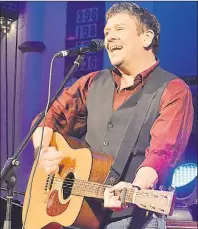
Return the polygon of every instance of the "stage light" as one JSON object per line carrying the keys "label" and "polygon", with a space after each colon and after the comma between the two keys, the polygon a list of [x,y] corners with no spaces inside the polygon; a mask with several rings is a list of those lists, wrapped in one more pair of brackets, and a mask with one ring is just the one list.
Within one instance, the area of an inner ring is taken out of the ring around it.
{"label": "stage light", "polygon": [[192,206],[196,205],[197,199],[197,165],[194,163],[185,163],[175,169],[173,174],[172,185],[175,189],[176,197],[174,210],[172,216],[168,216],[167,218],[168,220],[172,220],[181,221],[192,221],[194,220],[191,208]]}
{"label": "stage light", "polygon": [[0,32],[4,35],[9,33],[11,29],[11,24],[18,19],[20,13],[22,9],[23,6],[24,8],[24,3],[21,3],[17,1],[0,1]]}
{"label": "stage light", "polygon": [[176,188],[175,189],[176,195],[176,205],[179,206],[188,207],[196,203],[197,199],[197,165],[194,163],[186,163],[176,168],[174,171],[172,183],[172,187]]}
{"label": "stage light", "polygon": [[3,23],[3,19],[1,17],[0,19],[0,25],[4,24]]}
{"label": "stage light", "polygon": [[7,21],[7,25],[11,25],[12,21],[12,19],[8,19]]}
{"label": "stage light", "polygon": [[5,18],[1,17],[0,20],[0,31],[3,31],[4,34],[9,33],[11,29],[11,25],[13,21],[14,20],[10,19],[6,20]]}
{"label": "stage light", "polygon": [[186,185],[192,181],[197,175],[197,165],[193,163],[186,163],[176,168],[174,171],[172,183],[173,188],[174,187],[180,187]]}

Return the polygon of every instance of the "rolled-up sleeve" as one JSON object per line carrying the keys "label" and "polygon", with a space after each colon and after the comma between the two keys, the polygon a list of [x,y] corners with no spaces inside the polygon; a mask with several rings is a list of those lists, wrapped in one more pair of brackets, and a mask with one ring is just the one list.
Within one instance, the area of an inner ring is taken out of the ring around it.
{"label": "rolled-up sleeve", "polygon": [[150,146],[146,150],[145,155],[145,159],[138,169],[145,166],[151,167],[157,171],[158,175],[159,181],[164,179],[168,174],[168,171],[175,166],[176,163],[180,158],[185,149],[192,129],[193,117],[194,113],[192,101],[192,97],[191,92],[188,86],[180,79],[174,79],[168,84],[163,93],[160,103],[160,108],[159,117],[156,119],[150,132],[151,137]]}
{"label": "rolled-up sleeve", "polygon": [[[40,127],[44,125],[45,126],[49,127],[65,136],[69,134],[76,137],[80,137],[85,134],[86,130],[87,114],[86,101],[86,97],[88,93],[88,90],[94,78],[98,72],[94,72],[82,77],[78,80],[69,88],[65,88],[62,93],[59,97],[53,104],[47,113],[45,122],[45,124],[43,120],[39,125]],[[31,126],[34,124],[40,115],[37,115],[33,121]]]}

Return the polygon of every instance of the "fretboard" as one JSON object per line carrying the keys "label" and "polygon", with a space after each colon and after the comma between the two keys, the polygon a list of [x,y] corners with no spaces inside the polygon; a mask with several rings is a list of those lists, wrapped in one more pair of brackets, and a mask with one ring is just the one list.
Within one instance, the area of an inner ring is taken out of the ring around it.
{"label": "fretboard", "polygon": [[[91,197],[99,199],[103,199],[104,195],[104,192],[106,188],[111,187],[111,186],[100,184],[92,182],[90,182],[82,180],[75,180],[73,186],[72,190],[72,194],[78,196]],[[132,202],[132,199],[134,191],[133,189],[128,189],[126,192],[125,202],[130,203]],[[118,191],[116,191],[115,195],[119,195],[122,194]]]}

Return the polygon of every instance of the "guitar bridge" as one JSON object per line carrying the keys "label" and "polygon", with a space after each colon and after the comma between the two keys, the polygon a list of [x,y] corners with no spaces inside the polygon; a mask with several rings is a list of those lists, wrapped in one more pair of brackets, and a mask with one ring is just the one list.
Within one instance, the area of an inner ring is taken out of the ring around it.
{"label": "guitar bridge", "polygon": [[47,203],[48,199],[48,195],[52,188],[52,187],[54,180],[55,174],[53,175],[48,175],[46,181],[44,193],[44,202]]}

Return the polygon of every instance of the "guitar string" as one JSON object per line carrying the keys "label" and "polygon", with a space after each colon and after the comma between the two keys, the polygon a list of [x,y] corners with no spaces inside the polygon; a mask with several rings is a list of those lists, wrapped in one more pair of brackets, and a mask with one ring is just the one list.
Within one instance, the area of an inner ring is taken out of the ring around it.
{"label": "guitar string", "polygon": [[[93,182],[85,180],[73,178],[66,178],[63,180],[62,178],[56,177],[52,178],[54,177],[51,177],[51,180],[53,180],[53,182],[56,181],[56,183],[60,183],[62,182],[63,184],[67,184],[69,180],[71,183],[74,182],[80,184],[89,184],[99,186],[104,186],[106,188],[110,188],[114,187],[110,185],[105,185],[98,183]],[[151,190],[144,190],[147,191],[153,191]],[[155,192],[160,190],[154,190]],[[163,191],[163,193],[166,192],[168,191]]]}
{"label": "guitar string", "polygon": [[[111,188],[112,186],[105,185],[101,184],[97,184],[88,182],[80,182],[82,181],[78,182],[78,180],[76,183],[76,180],[68,180],[67,182],[63,182],[65,183],[61,186],[64,188],[64,187],[68,187],[68,185],[74,185],[79,186],[88,185],[92,187],[92,188],[96,187],[101,188],[101,187],[106,188]],[[61,182],[52,181],[52,184],[60,184]]]}
{"label": "guitar string", "polygon": [[[102,198],[104,192],[101,193],[101,190],[98,189],[102,187],[104,189],[107,187],[112,187],[112,186],[100,184],[92,182],[89,182],[85,180],[81,180],[77,179],[66,178],[63,182],[63,184],[65,183],[69,184],[67,185],[63,185],[62,187],[63,189],[65,187],[64,191],[71,191],[71,195],[82,196],[84,196],[77,192],[80,191],[84,191],[89,195],[95,194],[94,197],[97,195],[100,198]],[[131,198],[133,197],[134,191],[129,189],[128,188],[126,195],[126,197],[125,201],[129,203],[131,202]],[[54,179],[52,184],[60,184],[62,179],[56,177],[55,182]],[[140,197],[145,196],[145,192],[143,195],[138,189],[138,192],[136,193],[136,197]],[[82,188],[82,185],[88,184],[90,186],[85,190],[83,190],[83,188],[87,188],[85,186]],[[74,182],[76,186],[76,191],[75,193],[75,189],[73,193],[72,192]],[[116,195],[120,194],[120,190],[114,190],[114,191]],[[77,188],[81,188],[80,190],[77,190]],[[97,190],[94,190],[94,188],[97,188]],[[71,185],[70,188],[68,185]],[[68,182],[64,181],[67,180]]]}
{"label": "guitar string", "polygon": [[[76,179],[72,178],[65,178],[63,182],[63,179],[56,177],[52,178],[54,177],[51,178],[52,182],[56,181],[56,183],[60,183],[62,182],[63,184],[67,184],[69,180],[71,182],[82,183],[80,184],[86,183],[86,184],[88,183],[94,185],[105,186],[103,187],[110,188],[114,186],[100,184],[92,182],[89,182],[85,180]],[[50,183],[50,178],[49,181]]]}
{"label": "guitar string", "polygon": [[[64,182],[63,179],[56,177],[52,178],[54,177],[50,178],[53,180],[50,182],[54,183],[58,184],[62,182],[63,184],[62,188],[63,187],[67,187],[67,184],[73,184],[75,181],[75,185],[81,185],[88,184],[92,186],[95,186],[107,188],[111,188],[114,186],[99,184],[100,183],[89,182],[85,180],[81,180],[77,179],[69,178],[64,179]],[[50,181],[50,180],[48,181],[49,183]]]}
{"label": "guitar string", "polygon": [[[82,184],[88,184],[94,186],[99,186],[99,187],[103,186],[105,188],[111,188],[114,186],[99,184],[100,183],[89,182],[85,180],[76,179],[72,178],[65,178],[63,182],[63,180],[63,179],[56,177],[52,178],[54,177],[51,178],[53,183],[57,183],[57,184],[62,182],[63,184],[63,188],[64,187],[67,187],[68,181],[71,182],[72,185],[75,181],[76,186],[77,185],[80,184],[84,185]],[[66,183],[66,186],[64,186],[65,185]],[[50,180],[49,181],[50,183]],[[55,181],[57,182],[54,182]]]}
{"label": "guitar string", "polygon": [[[84,195],[90,195],[94,194],[94,198],[96,195],[99,197],[102,195],[103,198],[103,192],[102,194],[98,192],[100,191],[87,190],[83,190],[86,191],[87,194]],[[67,191],[70,192],[71,190],[71,195],[78,196],[85,196],[77,192],[79,191],[78,189],[75,193],[75,190],[72,194],[72,188],[70,188],[66,187],[68,188],[63,191]],[[131,202],[132,196],[133,193],[127,193],[126,196],[126,200],[127,202]],[[137,192],[136,197],[138,197],[145,196],[140,193],[138,193]],[[117,190],[115,190],[115,195],[119,195],[121,193]],[[83,191],[81,190],[80,190],[81,192]]]}
{"label": "guitar string", "polygon": [[[82,188],[81,190],[77,190],[75,193],[75,190],[72,194],[72,188],[74,187],[66,187],[68,188],[64,190],[71,191],[71,194],[69,195],[79,196],[83,197],[85,195],[91,195],[86,197],[96,197],[96,194],[98,198],[103,198],[103,193],[100,193],[100,190],[94,191],[89,189],[87,190],[83,190],[84,191],[86,191],[86,194],[83,195],[78,192],[79,191],[81,191],[82,194],[82,190]],[[125,199],[126,203],[130,203],[132,202],[133,192],[132,190],[127,190],[130,192],[128,193],[127,191]],[[136,193],[136,197],[141,197],[145,195],[141,193]],[[115,194],[118,194],[116,195],[120,194],[119,190],[115,190]],[[90,196],[93,194],[94,194],[94,196]],[[76,186],[75,188],[77,188]]]}
{"label": "guitar string", "polygon": [[[65,177],[64,182],[63,179],[56,177],[52,177],[50,178],[54,181],[51,181],[54,184],[60,184],[63,180],[63,182],[62,188],[65,188],[65,192],[67,190],[71,191],[73,187],[74,182],[76,186],[80,186],[77,188],[86,188],[81,186],[89,184],[88,191],[89,189],[90,188],[97,188],[97,189],[101,188],[105,189],[106,188],[111,188],[114,186],[105,185],[92,182],[89,182],[85,180],[82,180],[70,178],[66,178]],[[129,189],[128,188],[127,194],[130,198],[132,194],[133,196],[134,191]],[[145,196],[145,192],[143,195],[142,193],[138,191],[136,194],[136,196]],[[118,190],[114,190],[118,192],[120,191]],[[68,185],[73,185],[69,187]],[[50,182],[50,180],[48,181]],[[150,189],[149,191],[151,191]]]}
{"label": "guitar string", "polygon": [[[110,185],[105,185],[98,183],[93,182],[85,180],[82,180],[74,178],[66,178],[63,180],[62,178],[56,177],[53,178],[52,176],[51,179],[52,180],[54,181],[52,182],[56,181],[56,183],[60,183],[62,182],[63,184],[67,184],[69,180],[72,183],[76,182],[74,183],[78,184],[76,183],[81,184],[87,184],[99,186],[104,186],[106,188],[110,188],[114,187]],[[160,191],[158,190],[144,190],[147,191]],[[163,191],[163,193],[165,193],[168,191]],[[67,186],[62,186],[65,187]]]}
{"label": "guitar string", "polygon": [[69,178],[64,179],[64,181],[60,178],[56,177],[51,179],[53,180],[51,181],[50,180],[47,182],[53,182],[51,183],[60,184],[62,181],[63,185],[62,187],[67,187],[67,184],[71,184],[75,183],[75,185],[83,185],[87,184],[91,186],[95,186],[107,188],[111,188],[114,186],[99,184],[100,183],[89,182],[85,180],[81,180],[77,179]]}
{"label": "guitar string", "polygon": [[[103,195],[104,192],[100,193],[101,192],[98,188],[98,190],[93,190],[93,187],[92,189],[88,188],[90,189],[83,190],[84,191],[88,194],[87,195],[95,194],[95,195],[99,196]],[[72,191],[73,187],[68,187],[65,189],[63,190],[66,191],[70,192],[71,190],[71,196],[72,194],[75,195],[79,196],[77,195],[82,196],[84,195],[80,195],[80,192],[78,195],[78,191],[81,191],[82,193],[82,188],[81,190],[77,190],[76,188],[77,188],[79,187],[75,187],[76,190],[74,190],[73,194]],[[132,198],[131,194],[133,193],[127,193],[126,196],[127,200],[129,198],[131,199]],[[115,194],[117,195],[120,194],[119,190],[115,190]],[[137,193],[136,196],[140,196],[142,195]]]}
{"label": "guitar string", "polygon": [[[104,189],[108,187],[113,187],[111,186],[106,185],[106,186],[101,184],[87,183],[84,184],[89,184],[89,186],[87,190],[88,191],[89,190],[90,193],[91,190],[88,189],[90,189],[93,188],[91,189],[97,188],[98,190],[97,190],[99,193],[99,187],[100,188],[102,187]],[[73,188],[73,186],[70,187],[66,185],[63,185],[62,188],[65,188],[65,191],[71,191]],[[128,190],[127,195],[130,198],[133,193],[133,190]],[[80,186],[80,187],[77,188],[81,188],[82,188],[81,184],[75,183],[76,186]],[[135,194],[138,196],[139,196],[143,195],[140,193]],[[59,184],[61,182],[52,182],[55,184]],[[120,191],[119,190],[115,190],[115,192],[119,192],[120,194]],[[73,185],[73,182],[71,183],[69,183],[69,185]],[[69,179],[71,180],[73,181],[73,179]],[[96,192],[96,190],[93,191]],[[74,187],[76,188],[78,187],[76,187]],[[85,188],[84,186],[83,188]]]}
{"label": "guitar string", "polygon": [[88,184],[93,187],[93,186],[98,187],[111,188],[114,186],[100,184],[92,182],[89,182],[85,180],[82,180],[70,178],[66,178],[64,181],[62,179],[60,178],[55,177],[57,178],[55,179],[52,178],[52,181],[49,180],[48,182],[56,183],[57,184],[61,183],[63,181],[63,184],[62,188],[63,187],[68,187],[67,184],[73,184],[75,181],[75,185],[84,185]]}
{"label": "guitar string", "polygon": [[[81,192],[82,194],[82,188],[79,190],[75,189],[73,193],[72,192],[73,187],[64,186],[67,188],[63,190],[66,191],[70,192],[72,193],[69,195],[80,196],[84,197],[82,196],[86,195],[90,195],[91,198],[94,193],[94,196],[93,197],[103,198],[103,193],[105,192],[101,193],[99,192],[102,192],[98,189],[99,190],[93,190],[93,186],[91,190],[90,188],[92,187],[88,188],[90,189],[84,190],[86,194],[82,195]],[[128,190],[128,192],[126,194],[125,201],[129,203],[131,203],[132,199],[134,193],[133,190]],[[143,197],[146,195],[141,193],[136,193],[136,197]],[[115,190],[115,195],[119,195],[120,193],[120,191],[119,190]],[[74,187],[77,188],[81,188],[79,187]],[[80,191],[81,193],[78,192]],[[90,196],[86,196],[88,197]]]}
{"label": "guitar string", "polygon": [[[72,191],[72,188],[74,192],[76,191],[84,191],[91,192],[96,193],[94,192],[99,192],[103,191],[103,193],[105,188],[102,188],[102,190],[98,187],[88,186],[90,187],[84,187],[76,185],[75,187],[71,186],[70,187],[68,186],[64,186],[60,187],[63,188],[65,192],[66,191]],[[134,192],[131,191],[127,192],[127,196],[128,194],[129,196],[133,194],[133,193]],[[118,194],[121,192],[118,190],[113,191],[116,193],[114,194]],[[137,195],[143,195],[138,193],[137,193]],[[78,189],[79,187],[79,190]]]}

